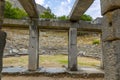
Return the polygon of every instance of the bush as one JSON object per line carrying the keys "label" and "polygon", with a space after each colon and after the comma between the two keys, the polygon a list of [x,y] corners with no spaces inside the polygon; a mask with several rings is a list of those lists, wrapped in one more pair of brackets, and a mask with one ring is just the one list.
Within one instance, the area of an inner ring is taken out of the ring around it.
{"label": "bush", "polygon": [[100,40],[96,39],[97,40],[94,40],[92,44],[100,44]]}
{"label": "bush", "polygon": [[7,0],[5,6],[5,10],[4,14],[5,18],[18,19],[24,18],[28,16],[27,15],[25,11],[18,8],[14,8],[10,2],[8,1]]}
{"label": "bush", "polygon": [[91,16],[89,15],[84,14],[84,16],[83,14],[80,18],[80,20],[87,21],[92,21],[93,20]]}

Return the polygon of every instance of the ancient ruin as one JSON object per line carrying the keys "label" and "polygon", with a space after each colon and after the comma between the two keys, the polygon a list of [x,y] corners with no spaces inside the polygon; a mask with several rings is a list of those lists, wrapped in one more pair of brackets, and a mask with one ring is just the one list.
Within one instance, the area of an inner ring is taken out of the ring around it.
{"label": "ancient ruin", "polygon": [[[45,29],[60,30],[64,30],[68,31],[69,35],[69,42],[68,47],[69,45],[68,54],[68,70],[71,71],[76,71],[78,70],[77,61],[77,31],[83,31],[96,32],[101,34],[101,38],[103,51],[102,60],[102,68],[104,68],[105,74],[105,80],[119,80],[120,78],[120,65],[119,60],[120,54],[119,56],[120,50],[120,22],[119,24],[120,18],[120,11],[119,9],[120,5],[120,1],[118,0],[101,0],[101,5],[103,18],[101,19],[100,19],[102,23],[98,23],[94,24],[90,22],[87,22],[79,20],[79,18],[82,14],[83,15],[93,2],[95,0],[76,0],[76,2],[75,2],[72,10],[69,16],[70,20],[66,20],[64,21],[60,20],[44,19],[39,19],[38,10],[37,12],[36,4],[34,0],[18,0],[21,4],[29,16],[29,19],[25,20],[19,20],[5,19],[3,18],[3,14],[5,2],[4,0],[0,0],[0,26],[2,29],[2,26],[7,27],[21,27],[29,28],[30,35],[29,40],[29,59],[28,70],[31,71],[35,71],[39,68],[38,63],[39,65],[39,58],[38,54],[39,50],[39,29]],[[0,70],[2,70],[2,57],[5,44],[6,40],[5,42],[6,35],[5,32],[4,32],[0,30]]]}

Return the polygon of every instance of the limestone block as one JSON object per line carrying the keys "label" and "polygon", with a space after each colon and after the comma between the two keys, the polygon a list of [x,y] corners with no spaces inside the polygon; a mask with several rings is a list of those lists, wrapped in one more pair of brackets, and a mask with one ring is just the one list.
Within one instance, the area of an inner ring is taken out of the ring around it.
{"label": "limestone block", "polygon": [[105,76],[105,80],[119,80],[120,78],[120,60],[119,62],[120,58],[120,40],[118,40],[116,41],[111,42],[111,41],[104,42],[103,47],[103,53],[104,51],[103,58],[104,66]]}
{"label": "limestone block", "polygon": [[32,20],[30,25],[29,28],[29,51],[28,49],[29,57],[29,65],[28,66],[30,71],[34,71],[38,69],[39,65],[39,30],[37,24],[37,20]]}
{"label": "limestone block", "polygon": [[102,37],[103,41],[107,41],[111,40],[120,39],[120,9],[116,10],[112,12],[110,12],[105,15],[104,15],[103,20],[102,23],[103,21],[102,32]]}
{"label": "limestone block", "polygon": [[120,8],[120,0],[101,0],[101,7],[102,11],[101,9],[103,15],[109,11],[110,11]]}
{"label": "limestone block", "polygon": [[69,33],[69,39],[68,43],[69,41],[68,54],[69,52],[68,59],[68,70],[73,71],[77,71],[77,29],[75,28],[70,28]]}

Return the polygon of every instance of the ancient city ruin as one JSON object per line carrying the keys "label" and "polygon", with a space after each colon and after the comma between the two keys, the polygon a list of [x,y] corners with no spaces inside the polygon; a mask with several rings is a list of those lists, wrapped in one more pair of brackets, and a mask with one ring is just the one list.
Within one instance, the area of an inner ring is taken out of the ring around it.
{"label": "ancient city ruin", "polygon": [[2,59],[3,51],[5,46],[6,40],[6,33],[2,31],[2,27],[4,26],[11,27],[21,27],[19,26],[25,27],[29,27],[30,36],[29,39],[29,50],[28,48],[29,55],[29,59],[28,70],[31,71],[35,71],[39,68],[38,64],[39,64],[38,60],[39,60],[38,52],[39,52],[39,29],[43,29],[60,30],[65,30],[69,32],[69,42],[68,47],[69,45],[68,54],[68,70],[71,71],[76,71],[78,70],[77,61],[77,31],[81,31],[96,32],[101,34],[102,47],[102,51],[103,51],[101,67],[105,69],[104,70],[105,80],[119,80],[120,78],[120,70],[119,72],[120,66],[119,60],[120,54],[119,56],[120,50],[120,28],[119,30],[120,12],[119,8],[120,6],[120,1],[118,0],[101,0],[101,5],[103,18],[100,19],[102,23],[98,23],[94,24],[89,22],[81,21],[79,19],[80,16],[83,15],[93,2],[95,0],[76,0],[72,9],[69,16],[70,20],[63,21],[61,20],[42,19],[39,19],[38,13],[37,11],[36,4],[34,0],[18,0],[21,4],[25,10],[28,14],[29,15],[29,19],[25,20],[20,20],[4,19],[3,13],[4,9],[5,2],[4,0],[0,0],[0,29],[1,27],[0,34],[0,69],[2,72]]}

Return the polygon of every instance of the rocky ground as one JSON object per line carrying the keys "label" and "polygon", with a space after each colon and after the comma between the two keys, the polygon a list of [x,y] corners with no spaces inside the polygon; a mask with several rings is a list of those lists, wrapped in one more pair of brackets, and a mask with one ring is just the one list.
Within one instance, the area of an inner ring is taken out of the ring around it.
{"label": "rocky ground", "polygon": [[49,77],[41,76],[33,77],[35,76],[31,77],[26,76],[28,77],[24,76],[17,76],[19,77],[15,76],[17,77],[5,76],[1,79],[4,80],[105,80],[102,78],[89,78],[91,79],[83,78],[78,78],[64,77],[57,77],[53,76],[55,77]]}
{"label": "rocky ground", "polygon": [[[40,38],[39,36],[40,42],[40,49],[39,47],[40,51],[39,54],[43,54],[41,55],[48,54],[52,55],[57,54],[68,54],[67,49],[68,51],[68,34],[67,32],[55,31],[57,32],[49,31],[40,31]],[[30,54],[28,53],[29,37],[29,30],[19,29],[21,30],[17,29],[19,30],[13,29],[4,29],[4,31],[6,31],[8,35],[7,38],[7,42],[4,53],[4,56],[17,56],[26,54]],[[78,55],[81,56],[89,56],[97,58],[101,58],[102,50],[101,51],[101,47],[100,43],[99,45],[93,45],[92,43],[95,39],[99,39],[99,36],[95,34],[94,35],[86,36],[78,36]]]}

